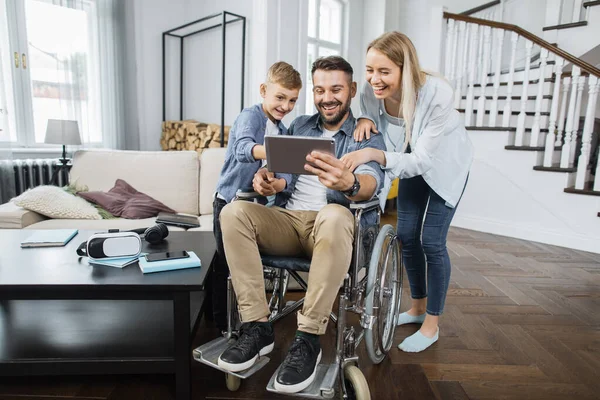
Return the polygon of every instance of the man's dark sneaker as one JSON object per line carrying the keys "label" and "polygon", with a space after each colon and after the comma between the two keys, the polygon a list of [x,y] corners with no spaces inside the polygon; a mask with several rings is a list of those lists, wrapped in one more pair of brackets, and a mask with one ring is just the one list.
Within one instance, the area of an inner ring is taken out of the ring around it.
{"label": "man's dark sneaker", "polygon": [[266,355],[272,351],[274,346],[274,332],[271,323],[250,322],[242,324],[240,337],[234,344],[222,353],[218,360],[218,366],[226,370],[233,372],[237,372],[245,370],[253,366],[260,356]]}
{"label": "man's dark sneaker", "polygon": [[288,393],[295,393],[303,390],[309,386],[315,378],[317,367],[321,359],[321,350],[319,342],[313,344],[308,340],[300,336],[296,336],[291,346],[285,359],[281,365],[274,383],[275,389],[278,391]]}

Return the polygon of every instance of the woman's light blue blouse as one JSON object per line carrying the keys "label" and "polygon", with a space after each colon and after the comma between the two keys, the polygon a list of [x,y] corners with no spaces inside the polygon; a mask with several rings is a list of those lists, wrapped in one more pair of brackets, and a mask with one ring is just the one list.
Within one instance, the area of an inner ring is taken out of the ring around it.
{"label": "woman's light blue blouse", "polygon": [[[451,207],[455,207],[459,200],[463,191],[473,158],[473,147],[459,114],[454,108],[454,90],[443,78],[428,75],[425,83],[419,90],[412,128],[410,145],[411,153],[403,153],[404,129],[401,129],[401,141],[391,148],[386,139],[387,151],[385,152],[386,164],[385,168],[387,181],[397,177],[410,178],[421,175],[430,187]],[[372,87],[366,82],[361,93],[361,118],[368,118],[376,124],[378,131],[388,138],[387,130],[397,131],[397,127],[390,127],[389,115],[385,112],[384,101],[375,98]],[[400,119],[399,126],[405,125]],[[386,191],[381,196],[388,196]]]}

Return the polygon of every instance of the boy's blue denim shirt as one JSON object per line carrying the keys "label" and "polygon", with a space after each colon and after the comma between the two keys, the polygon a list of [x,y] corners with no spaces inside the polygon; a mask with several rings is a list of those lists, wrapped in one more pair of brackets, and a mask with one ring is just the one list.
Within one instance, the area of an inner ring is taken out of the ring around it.
{"label": "boy's blue denim shirt", "polygon": [[[336,135],[334,135],[336,156],[338,159],[348,153],[365,148],[375,148],[386,152],[386,148],[383,136],[379,134],[371,135],[370,139],[365,139],[361,142],[354,141],[353,134],[356,124],[356,120],[350,111],[348,117]],[[319,137],[323,135],[323,128],[319,113],[311,116],[306,115],[297,117],[290,125],[288,134],[295,136],[312,136]],[[384,172],[376,161],[371,162],[358,166],[353,173],[358,174],[364,174],[373,176],[376,180],[377,184],[373,197],[379,192],[382,187],[384,180]],[[277,177],[286,179],[286,187],[282,192],[278,193],[275,202],[276,206],[284,207],[294,190],[299,174],[276,174]],[[340,192],[335,190],[327,189],[327,203],[334,203],[349,207],[350,200]]]}
{"label": "boy's blue denim shirt", "polygon": [[[260,103],[245,109],[237,117],[230,131],[228,144],[226,152],[225,160],[216,189],[217,193],[221,195],[229,203],[234,199],[238,189],[252,188],[252,181],[255,174],[261,166],[261,160],[256,160],[252,155],[252,148],[258,144],[263,146],[267,119]],[[287,134],[287,130],[280,120],[277,125],[279,129],[279,134]]]}

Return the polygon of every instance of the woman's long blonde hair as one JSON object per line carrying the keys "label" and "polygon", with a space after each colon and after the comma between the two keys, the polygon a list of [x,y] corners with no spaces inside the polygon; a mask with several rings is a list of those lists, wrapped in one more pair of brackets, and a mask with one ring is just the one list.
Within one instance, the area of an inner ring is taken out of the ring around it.
{"label": "woman's long blonde hair", "polygon": [[385,33],[370,43],[368,47],[367,52],[372,48],[377,50],[385,55],[401,69],[401,93],[399,114],[401,114],[405,122],[405,141],[403,149],[410,143],[412,126],[417,100],[417,94],[419,90],[425,83],[425,74],[421,69],[418,59],[416,50],[410,39],[405,35],[396,31]]}

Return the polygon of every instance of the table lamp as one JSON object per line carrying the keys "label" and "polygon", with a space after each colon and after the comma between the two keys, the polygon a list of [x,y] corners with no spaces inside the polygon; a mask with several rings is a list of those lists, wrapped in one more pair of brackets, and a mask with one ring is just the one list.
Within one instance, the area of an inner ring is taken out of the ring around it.
{"label": "table lamp", "polygon": [[66,145],[81,145],[81,140],[77,121],[69,120],[65,120],[49,119],[48,121],[44,143],[49,144],[62,144],[62,158],[59,159],[60,163],[54,172],[50,183],[54,185],[59,172],[66,168],[68,163],[70,160],[66,158]]}

